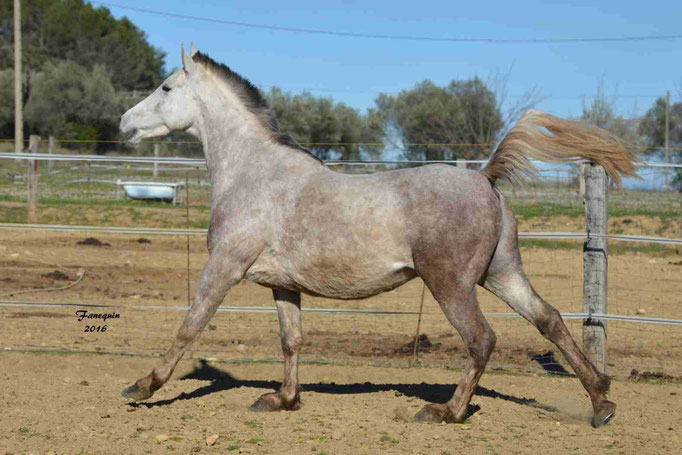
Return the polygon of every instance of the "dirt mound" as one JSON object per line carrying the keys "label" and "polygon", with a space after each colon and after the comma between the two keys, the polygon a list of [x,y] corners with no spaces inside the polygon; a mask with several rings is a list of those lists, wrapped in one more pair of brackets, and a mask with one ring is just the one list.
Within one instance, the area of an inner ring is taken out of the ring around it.
{"label": "dirt mound", "polygon": [[54,270],[54,271],[47,273],[43,274],[42,276],[46,278],[55,279],[53,280],[67,281],[70,279],[68,275],[58,270]]}
{"label": "dirt mound", "polygon": [[650,380],[654,380],[669,381],[673,382],[682,381],[682,378],[677,378],[673,376],[659,372],[655,372],[645,371],[641,373],[636,369],[632,369],[632,370],[628,379],[633,381]]}
{"label": "dirt mound", "polygon": [[112,246],[107,242],[103,242],[93,237],[89,237],[81,241],[78,241],[77,244],[82,245],[90,246],[103,247],[108,247]]}
{"label": "dirt mound", "polygon": [[[428,352],[432,349],[440,346],[440,343],[434,343],[430,340],[426,334],[420,334],[418,338],[418,345],[417,347],[419,352]],[[411,353],[414,351],[415,340],[412,340],[404,346],[404,349]]]}

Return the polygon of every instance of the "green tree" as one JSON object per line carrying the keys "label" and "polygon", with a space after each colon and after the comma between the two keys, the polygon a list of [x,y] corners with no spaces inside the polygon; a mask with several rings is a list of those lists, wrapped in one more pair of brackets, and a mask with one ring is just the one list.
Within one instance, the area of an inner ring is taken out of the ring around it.
{"label": "green tree", "polygon": [[[96,65],[91,71],[71,61],[65,61],[55,64],[47,64],[42,71],[32,75],[32,90],[24,112],[29,130],[45,136],[53,135],[63,139],[88,140],[109,140],[117,137],[120,114],[123,110],[122,104],[104,67]],[[91,143],[89,149],[95,148]]]}
{"label": "green tree", "polygon": [[307,147],[317,156],[322,159],[340,158],[346,160],[356,160],[364,157],[375,158],[381,153],[382,147],[374,144],[381,143],[383,135],[383,125],[374,114],[362,115],[356,110],[340,102],[334,102],[331,98],[315,97],[308,92],[293,95],[274,86],[266,96],[279,121],[281,131],[290,135]]}
{"label": "green tree", "polygon": [[14,93],[13,89],[14,85],[14,77],[13,70],[10,69],[6,70],[0,70],[0,138],[13,137],[14,119]]}
{"label": "green tree", "polygon": [[[96,8],[82,0],[22,0],[22,40],[24,69],[27,73],[40,70],[46,64],[66,60],[73,61],[90,70],[97,65],[103,65],[111,75],[111,79],[116,90],[146,90],[156,87],[163,79],[164,52],[148,44],[146,35],[125,17],[119,20],[115,19],[105,7]],[[13,0],[0,0],[0,69],[11,68],[13,64]]]}
{"label": "green tree", "polygon": [[589,107],[583,104],[583,111],[580,120],[589,124],[606,130],[618,137],[622,139],[625,143],[634,147],[638,147],[642,145],[643,139],[638,130],[637,122],[625,118],[615,113],[613,103],[605,98],[601,82],[597,88],[597,94]]}
{"label": "green tree", "polygon": [[[648,144],[653,147],[664,147],[665,139],[665,97],[660,97],[654,103],[652,107],[648,110],[639,126],[639,132],[645,137]],[[676,147],[682,143],[682,102],[671,104],[670,111],[670,122],[669,137],[670,143]],[[649,154],[657,151],[649,149]]]}
{"label": "green tree", "polygon": [[[665,144],[665,110],[666,102],[664,97],[660,97],[654,103],[652,107],[648,110],[639,126],[639,133],[644,136],[644,143],[651,148],[644,152],[648,154],[660,154]],[[682,102],[671,104],[670,109],[669,139],[671,148],[671,159],[673,163],[682,164],[682,152],[679,147],[682,147]],[[682,190],[682,170],[678,168],[673,170],[673,184],[677,189]]]}
{"label": "green tree", "polygon": [[401,148],[407,159],[414,160],[480,159],[487,156],[492,147],[490,144],[495,141],[505,126],[497,95],[478,77],[464,81],[452,80],[449,85],[441,87],[428,80],[419,83],[409,90],[405,90],[396,95],[380,94],[375,101],[377,106],[377,115],[390,126],[392,130],[398,132],[398,141],[394,144]]}

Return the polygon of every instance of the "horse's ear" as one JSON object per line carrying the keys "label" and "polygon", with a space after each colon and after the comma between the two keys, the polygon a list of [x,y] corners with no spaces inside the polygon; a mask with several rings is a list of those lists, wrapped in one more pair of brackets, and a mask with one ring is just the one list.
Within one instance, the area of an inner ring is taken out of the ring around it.
{"label": "horse's ear", "polygon": [[194,56],[198,51],[198,50],[194,44],[192,42],[190,48],[190,53],[191,57],[195,57]]}
{"label": "horse's ear", "polygon": [[185,51],[184,46],[184,45],[181,46],[182,56],[182,61],[184,70],[189,74],[193,74],[196,71],[197,65],[193,60],[191,56]]}

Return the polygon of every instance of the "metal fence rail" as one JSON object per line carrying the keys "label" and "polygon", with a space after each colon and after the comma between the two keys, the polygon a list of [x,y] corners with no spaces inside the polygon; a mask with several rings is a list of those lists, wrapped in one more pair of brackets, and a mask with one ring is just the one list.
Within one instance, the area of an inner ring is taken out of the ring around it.
{"label": "metal fence rail", "polygon": [[[47,308],[123,308],[133,310],[154,310],[189,311],[189,306],[169,305],[136,305],[130,306],[106,304],[93,304],[70,302],[34,302],[0,301],[0,307]],[[607,320],[635,323],[660,324],[678,326],[682,326],[682,320],[678,319],[660,318],[609,314],[561,313],[563,319],[584,319]],[[368,309],[313,308],[301,308],[301,312],[314,313],[340,314],[387,315],[416,315],[420,312],[398,311],[387,311]],[[276,307],[235,306],[220,306],[216,311],[225,312],[250,312],[254,313],[277,312]],[[522,318],[518,313],[483,313],[485,317],[500,318]],[[429,314],[427,311],[421,314]]]}
{"label": "metal fence rail", "polygon": [[[0,158],[26,160],[71,161],[108,162],[143,163],[180,164],[205,167],[205,158],[158,157],[150,156],[121,156],[54,154],[38,153],[0,153]],[[329,160],[324,162],[327,165],[379,165],[383,164],[393,165],[416,164],[485,164],[489,160],[420,160],[410,161],[388,160]],[[638,164],[643,167],[659,167],[682,168],[682,164],[651,162],[642,162]]]}
{"label": "metal fence rail", "polygon": [[[127,234],[168,235],[207,235],[208,229],[178,229],[156,228],[132,227],[100,226],[62,225],[29,224],[13,223],[0,223],[0,229],[46,230],[51,231],[74,232],[99,232],[104,233]],[[519,238],[534,239],[573,239],[604,238],[612,240],[678,245],[682,245],[682,239],[646,236],[620,235],[600,235],[577,232],[518,232]]]}

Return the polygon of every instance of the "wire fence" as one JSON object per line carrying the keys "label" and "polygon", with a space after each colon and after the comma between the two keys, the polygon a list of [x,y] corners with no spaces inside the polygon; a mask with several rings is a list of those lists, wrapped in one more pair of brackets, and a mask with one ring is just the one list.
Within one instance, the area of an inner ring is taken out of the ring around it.
{"label": "wire fence", "polygon": [[[4,273],[0,278],[0,343],[4,349],[46,349],[162,355],[171,342],[187,307],[187,279],[193,292],[207,255],[204,238],[210,215],[210,186],[202,158],[88,156],[60,154],[0,154],[0,259]],[[580,341],[584,318],[608,320],[609,373],[627,377],[632,369],[677,377],[682,376],[682,289],[680,252],[682,224],[680,196],[672,192],[615,190],[610,193],[609,307],[607,314],[582,314],[582,242],[586,237],[581,216],[583,209],[575,167],[541,168],[541,180],[519,189],[502,186],[525,230],[520,233],[524,266],[537,291],[561,311],[572,334]],[[398,289],[367,300],[350,302],[304,297],[306,336],[303,360],[410,364],[422,283],[416,279]],[[269,290],[248,283],[236,286],[193,349],[192,355],[230,360],[281,358],[278,324]],[[491,294],[483,290],[479,293],[480,304],[498,335],[498,346],[491,361],[491,367],[564,373],[563,359],[554,358],[553,346]],[[427,293],[418,346],[421,363],[457,368],[463,366],[467,352],[431,297]],[[164,203],[127,200],[115,190],[117,181],[188,182],[188,209]],[[38,223],[27,223],[26,159],[43,161],[39,168]],[[426,164],[400,161],[341,162],[327,162],[339,172],[370,172]],[[119,314],[119,318],[102,321],[77,320],[76,310]],[[660,163],[649,163],[639,173],[661,173]],[[471,160],[447,163],[480,167],[485,161]],[[66,290],[48,291],[74,283],[83,270],[82,281]],[[105,325],[106,332],[87,331]],[[22,290],[36,290],[28,294],[15,293]]]}

